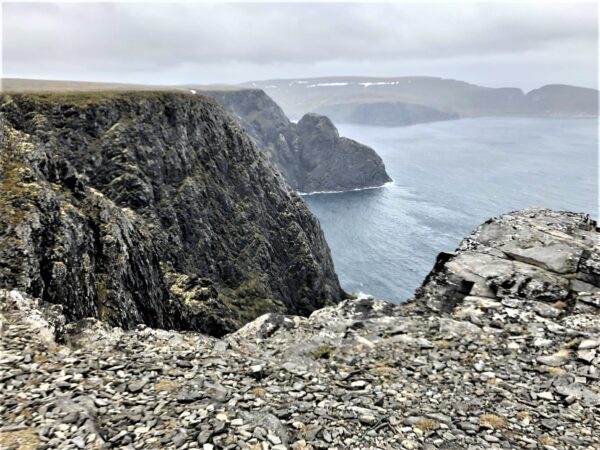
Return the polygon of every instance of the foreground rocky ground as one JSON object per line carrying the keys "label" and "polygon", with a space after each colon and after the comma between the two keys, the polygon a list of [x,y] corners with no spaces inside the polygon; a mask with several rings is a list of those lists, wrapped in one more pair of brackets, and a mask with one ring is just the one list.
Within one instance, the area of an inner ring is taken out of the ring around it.
{"label": "foreground rocky ground", "polygon": [[43,304],[16,291],[0,291],[2,345],[0,356],[0,448],[95,449],[105,448],[224,449],[389,449],[600,448],[600,254],[597,227],[587,216],[543,210],[527,210],[487,222],[462,242],[455,255],[442,255],[415,298],[402,306],[369,299],[352,300],[316,311],[309,318],[267,314],[220,340],[197,333],[156,330],[142,326],[127,332],[90,319],[66,325],[59,306]]}

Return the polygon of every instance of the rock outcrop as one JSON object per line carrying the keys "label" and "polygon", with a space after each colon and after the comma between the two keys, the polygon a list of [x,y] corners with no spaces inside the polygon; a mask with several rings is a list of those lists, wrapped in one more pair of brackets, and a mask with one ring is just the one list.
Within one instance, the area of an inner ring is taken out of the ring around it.
{"label": "rock outcrop", "polygon": [[196,333],[156,330],[142,326],[127,332],[92,319],[67,324],[58,305],[49,305],[15,291],[0,290],[0,324],[3,351],[0,358],[0,441],[8,448],[174,448],[299,450],[306,449],[499,449],[506,448],[595,449],[600,441],[600,251],[597,225],[585,215],[533,209],[513,213],[488,221],[463,241],[453,255],[442,255],[415,298],[400,306],[373,299],[350,300],[313,312],[308,318],[270,313],[219,339]]}
{"label": "rock outcrop", "polygon": [[327,117],[312,113],[304,115],[297,124],[290,122],[281,109],[264,91],[256,89],[202,91],[214,98],[237,119],[240,124],[255,140],[259,146],[277,167],[291,186],[300,192],[341,191],[381,186],[391,180],[387,173],[383,162],[374,150],[353,140],[341,137],[333,124]]}
{"label": "rock outcrop", "polygon": [[318,308],[341,301],[343,294],[336,277],[330,254],[319,225],[300,198],[285,183],[248,138],[214,101],[204,96],[159,92],[133,93],[21,94],[0,96],[2,140],[0,159],[0,286],[21,290],[50,303],[63,304],[68,320],[95,317],[125,329],[140,323],[159,328],[196,330],[215,335],[224,334],[265,313],[274,311],[305,315]]}
{"label": "rock outcrop", "polygon": [[[416,297],[435,310],[449,311],[466,299],[470,301],[502,301],[510,298],[511,302],[530,301],[546,302],[562,309],[584,308],[586,304],[596,303],[600,294],[600,241],[596,223],[586,215],[541,209],[528,209],[488,221],[463,240],[455,253],[451,255],[443,253],[439,255],[435,267],[418,290]],[[560,311],[544,307],[557,318],[561,315]]]}

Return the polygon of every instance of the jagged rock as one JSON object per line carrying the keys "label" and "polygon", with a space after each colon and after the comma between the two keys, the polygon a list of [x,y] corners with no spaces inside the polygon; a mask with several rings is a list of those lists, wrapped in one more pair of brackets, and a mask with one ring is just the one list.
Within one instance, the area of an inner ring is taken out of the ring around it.
{"label": "jagged rock", "polygon": [[[562,302],[561,307],[566,307],[586,288],[578,280],[586,280],[595,291],[600,285],[600,265],[596,264],[600,242],[595,223],[586,215],[539,209],[530,209],[513,213],[488,221],[463,240],[454,255],[440,254],[435,268],[417,292],[417,297],[426,300],[430,307],[439,310],[449,309],[469,295],[488,297],[495,299],[516,298],[549,302]],[[555,311],[541,305],[537,309],[543,315],[556,315]]]}
{"label": "jagged rock", "polygon": [[199,330],[219,336],[267,312],[308,314],[316,308],[337,302],[343,297],[323,235],[317,222],[299,197],[285,185],[241,130],[208,97],[173,93],[16,94],[0,96],[0,116],[3,134],[0,159],[0,287],[18,288],[53,304],[62,304],[68,320],[92,317],[127,328],[141,322],[154,327]]}
{"label": "jagged rock", "polygon": [[561,395],[567,397],[579,400],[586,406],[591,407],[600,405],[600,394],[593,391],[583,384],[573,381],[572,377],[564,377],[564,376],[557,379],[554,384],[556,392]]}
{"label": "jagged rock", "polygon": [[297,124],[290,122],[281,109],[264,91],[256,89],[244,89],[240,90],[204,91],[204,93],[214,98],[238,120],[243,128],[255,139],[259,146],[279,169],[289,184],[295,189],[305,193],[323,191],[340,191],[379,186],[391,181],[385,170],[384,163],[374,150],[353,140],[340,137],[336,128],[327,117],[313,113],[305,114]]}
{"label": "jagged rock", "polygon": [[[336,448],[367,449],[424,448],[594,448],[600,439],[600,357],[595,355],[600,341],[599,308],[587,303],[585,309],[577,308],[583,297],[573,290],[560,315],[540,314],[540,305],[549,306],[534,291],[508,290],[493,298],[455,293],[450,305],[446,294],[461,284],[460,277],[439,261],[452,262],[452,255],[439,259],[418,297],[398,306],[377,299],[352,299],[315,311],[307,318],[267,314],[221,340],[197,333],[160,330],[140,326],[125,331],[89,320],[54,328],[49,322],[64,323],[53,309],[23,293],[0,290],[0,318],[3,324],[0,347],[0,438],[9,443],[21,436],[46,448],[67,449],[85,442],[87,448],[123,447],[128,448],[234,448],[303,449]],[[598,233],[593,222],[582,215],[529,209],[487,222],[496,227],[498,221],[514,223],[509,229],[513,245],[527,245],[528,226],[587,250],[586,260],[596,258]],[[505,235],[497,232],[493,245],[483,245],[477,239],[485,224],[456,251],[498,255]],[[479,273],[491,273],[507,266],[482,258],[492,266],[478,268]],[[548,270],[536,266],[536,275]]]}
{"label": "jagged rock", "polygon": [[585,339],[580,342],[578,349],[579,348],[580,350],[593,349],[599,347],[600,347],[600,340],[589,339]]}

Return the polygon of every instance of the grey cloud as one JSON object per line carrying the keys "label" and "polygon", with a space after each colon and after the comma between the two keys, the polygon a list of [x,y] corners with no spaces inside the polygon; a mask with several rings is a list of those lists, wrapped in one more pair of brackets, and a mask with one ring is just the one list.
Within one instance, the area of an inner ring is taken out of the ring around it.
{"label": "grey cloud", "polygon": [[[201,81],[220,81],[203,79],[202,68],[223,67],[222,80],[230,78],[228,67],[245,67],[250,73],[244,79],[251,79],[257,68],[272,67],[272,77],[277,77],[281,68],[298,66],[304,74],[312,66],[366,67],[372,72],[393,62],[409,61],[415,68],[447,64],[471,58],[487,59],[505,55],[518,60],[537,55],[541,63],[560,58],[567,62],[576,60],[572,48],[594,60],[597,53],[596,7],[593,3],[581,4],[390,4],[155,4],[124,3],[80,4],[4,4],[3,10],[3,52],[4,72],[10,75],[56,77],[73,74],[70,78],[143,77],[162,79],[166,73],[177,82],[197,71]],[[327,73],[312,73],[315,77]]]}

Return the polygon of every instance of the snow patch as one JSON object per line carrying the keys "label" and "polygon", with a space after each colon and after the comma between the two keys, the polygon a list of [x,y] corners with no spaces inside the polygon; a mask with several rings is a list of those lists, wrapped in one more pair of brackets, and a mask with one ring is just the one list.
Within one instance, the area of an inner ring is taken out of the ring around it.
{"label": "snow patch", "polygon": [[342,86],[346,86],[350,83],[344,82],[333,82],[329,83],[319,83],[307,85],[307,88],[322,87],[333,87]]}
{"label": "snow patch", "polygon": [[364,86],[365,87],[373,86],[390,85],[396,85],[400,83],[399,81],[391,81],[389,82],[361,82],[357,84]]}

